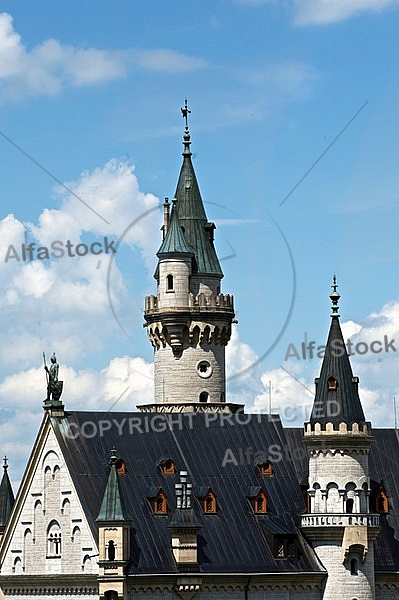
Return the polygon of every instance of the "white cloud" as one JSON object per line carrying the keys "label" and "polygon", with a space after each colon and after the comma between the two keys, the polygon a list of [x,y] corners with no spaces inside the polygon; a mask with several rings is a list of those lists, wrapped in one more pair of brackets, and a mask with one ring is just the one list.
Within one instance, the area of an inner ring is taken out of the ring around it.
{"label": "white cloud", "polygon": [[199,57],[188,56],[169,49],[156,49],[152,50],[133,51],[132,56],[133,62],[139,67],[146,70],[155,71],[160,71],[168,73],[179,73],[194,70],[201,69],[207,66],[207,64],[205,60]]}
{"label": "white cloud", "polygon": [[178,73],[202,68],[207,65],[203,59],[182,54],[169,49],[136,50],[132,49],[117,51],[92,48],[81,48],[62,44],[54,39],[46,40],[28,51],[20,36],[14,29],[12,16],[7,13],[0,13],[0,99],[19,99],[27,96],[48,95],[56,95],[66,88],[96,85],[126,77],[130,67],[138,69],[170,73]]}
{"label": "white cloud", "polygon": [[[61,398],[69,410],[121,411],[125,410],[134,411],[137,405],[153,402],[153,366],[142,359],[124,356],[112,359],[106,368],[99,372],[90,369],[78,371],[66,365],[60,365],[59,378],[64,381],[64,390]],[[0,399],[1,413],[0,434],[2,442],[2,451],[8,454],[11,463],[10,475],[14,481],[18,481],[21,477],[43,414],[42,403],[46,396],[46,380],[44,368],[40,367],[19,372],[4,379],[0,384]]]}
{"label": "white cloud", "polygon": [[280,4],[282,8],[288,9],[293,15],[294,23],[299,26],[314,25],[323,25],[338,22],[366,13],[377,13],[395,6],[399,5],[399,0],[288,0],[247,0],[233,0],[238,4],[255,7],[258,6]]}
{"label": "white cloud", "polygon": [[399,5],[399,0],[294,0],[295,12],[295,23],[299,25],[318,25],[331,23],[341,21],[368,12],[375,13],[380,12],[391,7]]}
{"label": "white cloud", "polygon": [[[127,246],[133,249],[129,276],[130,280],[140,268],[140,273],[152,272],[154,264],[154,235],[159,234],[161,216],[158,208],[158,200],[155,196],[141,192],[132,165],[111,159],[105,166],[85,172],[75,181],[67,183],[72,190],[106,218],[108,224],[62,188],[58,192],[61,198],[61,208],[56,210],[43,209],[37,224],[22,223],[11,214],[0,222],[0,282],[3,293],[0,299],[0,326],[3,332],[3,343],[0,349],[0,357],[3,368],[8,370],[16,365],[23,368],[36,364],[44,348],[60,350],[64,362],[80,361],[89,350],[96,352],[108,345],[111,333],[120,332],[111,310],[107,288],[107,269],[112,251],[108,254],[53,258],[48,261],[22,259],[22,247],[27,231],[28,243],[34,241],[37,248],[41,246],[50,248],[52,241],[71,242],[74,248],[80,243],[96,241],[104,246],[104,237],[113,242],[128,228],[120,249]],[[125,279],[118,266],[119,258],[117,254],[113,266],[109,292],[116,307],[126,308],[124,304],[128,297]],[[11,258],[4,262],[10,243],[21,259]],[[134,227],[128,227],[144,214],[146,215]],[[136,320],[141,318],[141,311],[137,311]]]}

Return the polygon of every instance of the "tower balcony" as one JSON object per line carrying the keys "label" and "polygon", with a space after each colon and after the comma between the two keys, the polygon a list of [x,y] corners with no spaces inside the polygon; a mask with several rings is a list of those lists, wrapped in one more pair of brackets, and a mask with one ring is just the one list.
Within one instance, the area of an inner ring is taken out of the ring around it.
{"label": "tower balcony", "polygon": [[301,528],[335,527],[343,527],[354,526],[374,528],[380,528],[380,515],[371,513],[353,513],[349,514],[329,513],[320,513],[318,514],[305,514],[301,516]]}
{"label": "tower balcony", "polygon": [[147,315],[156,314],[164,310],[173,310],[178,311],[182,310],[186,311],[188,309],[194,311],[204,312],[211,311],[227,311],[234,314],[234,303],[233,296],[229,294],[211,294],[207,295],[203,293],[196,295],[189,292],[187,306],[177,307],[166,307],[162,306],[158,296],[150,295],[145,298],[145,314]]}

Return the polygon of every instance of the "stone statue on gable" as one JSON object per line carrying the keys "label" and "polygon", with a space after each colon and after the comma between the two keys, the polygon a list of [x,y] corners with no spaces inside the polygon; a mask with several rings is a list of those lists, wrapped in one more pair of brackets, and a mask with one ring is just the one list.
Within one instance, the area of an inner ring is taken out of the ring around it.
{"label": "stone statue on gable", "polygon": [[55,353],[51,356],[51,363],[50,367],[47,367],[44,353],[43,352],[44,364],[44,368],[46,372],[47,378],[47,397],[45,401],[46,403],[55,402],[59,402],[62,393],[63,387],[63,381],[58,380],[59,365],[57,361]]}

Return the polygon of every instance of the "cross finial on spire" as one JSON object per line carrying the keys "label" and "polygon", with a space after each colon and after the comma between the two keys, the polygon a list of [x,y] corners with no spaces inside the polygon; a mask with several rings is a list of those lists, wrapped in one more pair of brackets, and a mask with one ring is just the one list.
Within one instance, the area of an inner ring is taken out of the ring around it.
{"label": "cross finial on spire", "polygon": [[185,125],[187,131],[188,129],[188,114],[192,113],[191,112],[191,110],[189,110],[187,102],[187,98],[185,98],[185,104],[184,108],[181,108],[182,115],[185,120]]}
{"label": "cross finial on spire", "polygon": [[330,293],[330,298],[332,302],[331,313],[331,317],[338,317],[340,316],[338,310],[339,312],[338,302],[341,296],[340,295],[337,291],[337,283],[336,276],[334,273],[333,278],[333,282],[332,286],[331,286],[333,290],[331,294]]}
{"label": "cross finial on spire", "polygon": [[3,469],[6,471],[8,468],[8,458],[9,457],[5,456],[4,457]]}

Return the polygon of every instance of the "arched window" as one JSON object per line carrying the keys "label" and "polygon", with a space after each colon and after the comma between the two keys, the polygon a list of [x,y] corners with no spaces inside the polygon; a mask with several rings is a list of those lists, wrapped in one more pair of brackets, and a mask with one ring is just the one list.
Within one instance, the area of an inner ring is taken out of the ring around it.
{"label": "arched window", "polygon": [[105,600],[118,600],[118,592],[114,590],[108,590],[110,591],[106,591],[104,595],[105,596]]}
{"label": "arched window", "polygon": [[22,565],[22,561],[20,557],[16,557],[14,561],[13,567],[12,569],[14,573],[22,573],[23,570]]}
{"label": "arched window", "polygon": [[113,561],[115,560],[116,552],[116,548],[115,544],[113,540],[109,540],[108,545],[108,560]]}
{"label": "arched window", "polygon": [[61,533],[60,526],[56,520],[51,521],[47,530],[47,556],[61,556]]}
{"label": "arched window", "polygon": [[70,502],[68,498],[65,498],[62,503],[61,514],[63,514],[67,516],[69,516],[70,512]]}
{"label": "arched window", "polygon": [[174,284],[173,281],[173,276],[172,274],[168,274],[167,277],[167,291],[172,291],[173,289]]}
{"label": "arched window", "polygon": [[200,403],[205,403],[207,402],[209,397],[209,393],[205,391],[200,393],[199,400]]}

